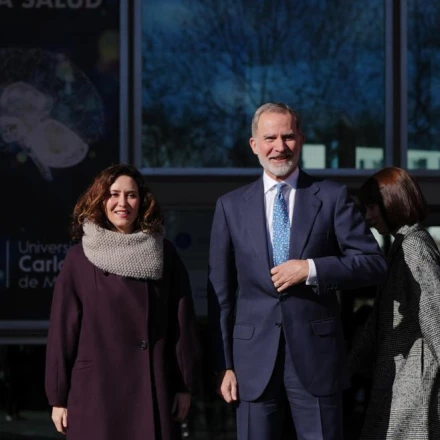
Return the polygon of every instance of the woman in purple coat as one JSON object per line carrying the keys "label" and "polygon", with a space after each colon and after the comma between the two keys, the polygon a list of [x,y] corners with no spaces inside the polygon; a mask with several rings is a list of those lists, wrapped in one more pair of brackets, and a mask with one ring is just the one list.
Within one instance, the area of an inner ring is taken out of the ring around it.
{"label": "woman in purple coat", "polygon": [[128,165],[114,165],[101,172],[76,204],[73,215],[72,237],[81,242],[71,247],[56,282],[52,305],[47,347],[46,370],[46,394],[53,409],[52,418],[58,431],[66,433],[69,440],[172,440],[180,437],[178,423],[188,415],[192,393],[196,392],[199,352],[196,330],[196,321],[187,272],[171,243],[163,238],[163,215],[153,195],[146,186],[143,177],[136,168]]}

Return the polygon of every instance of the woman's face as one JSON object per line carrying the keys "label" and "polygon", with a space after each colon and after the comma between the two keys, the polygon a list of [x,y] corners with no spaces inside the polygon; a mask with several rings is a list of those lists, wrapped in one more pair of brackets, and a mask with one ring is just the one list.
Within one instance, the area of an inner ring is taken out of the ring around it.
{"label": "woman's face", "polygon": [[117,178],[110,188],[110,195],[105,204],[105,212],[108,219],[112,224],[116,231],[126,234],[132,233],[138,216],[140,203],[139,189],[135,181],[129,176],[122,175]]}
{"label": "woman's face", "polygon": [[385,235],[390,233],[386,223],[382,215],[381,210],[378,204],[369,204],[365,206],[366,210],[365,216],[366,220],[370,227],[374,227],[381,235]]}

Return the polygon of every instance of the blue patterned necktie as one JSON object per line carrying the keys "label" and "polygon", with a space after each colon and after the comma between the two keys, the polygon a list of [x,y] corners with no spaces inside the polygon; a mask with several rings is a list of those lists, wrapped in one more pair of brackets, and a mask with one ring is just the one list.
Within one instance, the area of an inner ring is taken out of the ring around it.
{"label": "blue patterned necktie", "polygon": [[273,257],[274,265],[277,266],[289,260],[290,229],[290,224],[287,205],[282,193],[283,189],[286,185],[285,183],[279,183],[275,186],[277,187],[277,192],[275,197],[273,215]]}

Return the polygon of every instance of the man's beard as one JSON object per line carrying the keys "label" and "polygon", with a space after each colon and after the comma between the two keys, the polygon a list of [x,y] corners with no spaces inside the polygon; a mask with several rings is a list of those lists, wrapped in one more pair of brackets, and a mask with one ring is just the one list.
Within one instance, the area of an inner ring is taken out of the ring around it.
{"label": "man's beard", "polygon": [[258,155],[259,162],[264,169],[268,171],[272,174],[277,177],[283,177],[290,174],[295,168],[295,162],[293,156],[288,157],[286,162],[278,165],[274,163],[269,159],[264,157],[264,158]]}

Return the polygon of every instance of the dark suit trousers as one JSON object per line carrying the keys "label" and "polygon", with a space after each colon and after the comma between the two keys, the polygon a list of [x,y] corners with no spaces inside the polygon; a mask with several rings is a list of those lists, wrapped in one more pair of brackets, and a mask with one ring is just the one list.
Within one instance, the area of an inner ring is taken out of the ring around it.
{"label": "dark suit trousers", "polygon": [[[317,397],[310,394],[303,386],[297,375],[286,346],[284,335],[281,335],[276,364],[270,381],[262,396],[256,401],[249,402],[245,401],[240,401],[237,407],[237,420],[238,440],[280,440],[283,436],[283,423],[285,411],[290,409],[298,440],[343,440],[342,413],[342,399],[341,392],[331,396]],[[262,362],[265,357],[262,352]]]}

